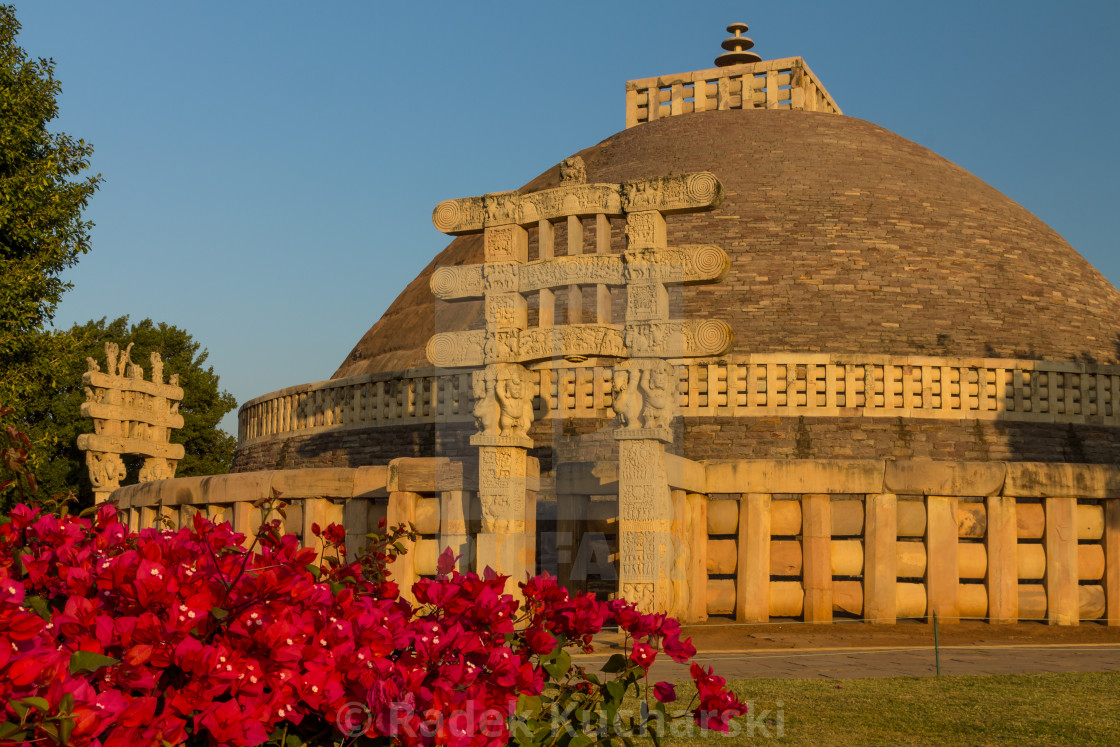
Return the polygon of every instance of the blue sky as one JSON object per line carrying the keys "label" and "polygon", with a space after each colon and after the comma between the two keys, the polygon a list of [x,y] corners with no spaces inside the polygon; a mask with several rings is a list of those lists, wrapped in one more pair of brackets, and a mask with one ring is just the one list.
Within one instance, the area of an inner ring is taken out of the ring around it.
{"label": "blue sky", "polygon": [[54,320],[59,327],[104,316],[150,317],[186,328],[210,353],[210,362],[239,402],[279,388],[327,378],[395,296],[448,241],[431,226],[431,209],[443,199],[518,187],[561,159],[622,129],[625,80],[710,67],[729,21],[745,21],[764,59],[801,55],[848,115],[867,119],[934,150],[1010,195],[1053,227],[1116,284],[1120,281],[1115,218],[1120,209],[1118,121],[1120,2],[937,2],[668,3],[664,2],[465,3],[291,2],[16,2],[23,29],[19,42],[34,56],[54,57],[63,91],[57,128],[92,142],[104,185],[89,207],[94,247],[66,277],[74,284]]}

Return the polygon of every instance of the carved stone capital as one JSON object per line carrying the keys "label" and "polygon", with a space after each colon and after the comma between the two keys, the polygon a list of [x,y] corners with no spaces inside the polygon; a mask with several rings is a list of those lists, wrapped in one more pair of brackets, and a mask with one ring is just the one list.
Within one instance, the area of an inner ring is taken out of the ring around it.
{"label": "carved stone capital", "polygon": [[120,481],[126,477],[126,469],[120,454],[92,451],[86,450],[86,462],[91,482],[94,488],[99,491],[112,491],[120,486]]}
{"label": "carved stone capital", "polygon": [[632,429],[622,428],[617,428],[613,433],[615,439],[620,441],[627,440],[651,440],[669,444],[673,442],[673,436],[672,431],[668,428],[636,428]]}
{"label": "carved stone capital", "polygon": [[533,440],[527,436],[507,435],[509,436],[495,435],[489,435],[482,433],[470,436],[469,443],[474,446],[513,447],[525,449],[529,449],[533,448],[534,444]]}
{"label": "carved stone capital", "polygon": [[676,385],[673,366],[664,360],[653,359],[627,361],[615,367],[612,382],[612,408],[616,413],[619,426],[614,435],[617,440],[648,439],[668,443],[672,442],[670,423],[676,412]]}
{"label": "carved stone capital", "polygon": [[502,363],[488,365],[485,369],[471,374],[475,401],[472,411],[479,431],[471,438],[472,445],[485,446],[505,446],[525,448],[532,448],[532,441],[527,434],[535,416],[533,402],[536,392],[536,379],[527,369],[517,364]]}
{"label": "carved stone capital", "polygon": [[145,459],[138,475],[138,481],[144,482],[158,481],[173,478],[177,465],[177,461],[158,457],[150,457]]}

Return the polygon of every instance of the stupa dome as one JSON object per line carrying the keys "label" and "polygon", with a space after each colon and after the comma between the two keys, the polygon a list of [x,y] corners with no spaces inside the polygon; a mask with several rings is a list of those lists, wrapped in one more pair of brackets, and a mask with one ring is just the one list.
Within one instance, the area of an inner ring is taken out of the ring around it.
{"label": "stupa dome", "polygon": [[[1120,344],[1120,293],[1051,228],[993,187],[933,152],[869,122],[831,113],[770,109],[735,109],[664,118],[625,130],[577,154],[585,163],[589,182],[619,182],[656,175],[710,170],[723,182],[726,197],[715,211],[669,217],[669,244],[701,243],[719,245],[732,259],[725,282],[683,288],[683,317],[717,316],[729,322],[736,333],[733,353],[805,352],[1115,362]],[[435,267],[482,262],[482,240],[478,235],[454,239],[401,294],[358,343],[333,378],[427,366],[425,343],[434,332],[478,327],[482,324],[482,303],[444,303],[434,299],[428,282]],[[559,185],[559,169],[553,166],[520,189],[526,193]]]}

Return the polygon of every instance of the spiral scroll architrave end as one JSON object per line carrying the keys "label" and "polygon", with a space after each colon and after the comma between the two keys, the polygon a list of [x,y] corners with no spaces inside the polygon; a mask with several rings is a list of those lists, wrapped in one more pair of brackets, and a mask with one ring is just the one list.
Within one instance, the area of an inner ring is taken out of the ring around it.
{"label": "spiral scroll architrave end", "polygon": [[707,283],[720,282],[726,277],[730,269],[730,258],[722,248],[714,245],[700,245],[692,249],[691,263],[694,274],[697,279],[691,282]]}
{"label": "spiral scroll architrave end", "polygon": [[695,329],[695,337],[698,348],[696,353],[706,356],[714,356],[723,354],[732,348],[734,341],[734,333],[729,324],[720,320],[709,319],[699,322]]}
{"label": "spiral scroll architrave end", "polygon": [[452,296],[458,288],[458,275],[454,269],[445,267],[435,269],[430,279],[430,288],[433,294],[438,298],[444,299]]}
{"label": "spiral scroll architrave end", "polygon": [[436,229],[446,233],[452,230],[457,226],[461,219],[459,205],[457,200],[451,199],[439,203],[433,211],[432,218],[433,224]]}
{"label": "spiral scroll architrave end", "polygon": [[690,175],[687,179],[686,188],[689,198],[710,208],[716,208],[721,204],[724,194],[723,185],[712,172],[700,172]]}

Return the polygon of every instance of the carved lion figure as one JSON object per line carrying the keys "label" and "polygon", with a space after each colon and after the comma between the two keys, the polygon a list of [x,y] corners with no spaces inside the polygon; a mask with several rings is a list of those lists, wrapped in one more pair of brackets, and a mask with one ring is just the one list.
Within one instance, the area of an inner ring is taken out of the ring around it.
{"label": "carved lion figure", "polygon": [[576,156],[565,159],[560,166],[560,175],[562,183],[585,183],[587,180],[586,170],[584,162],[581,157]]}

